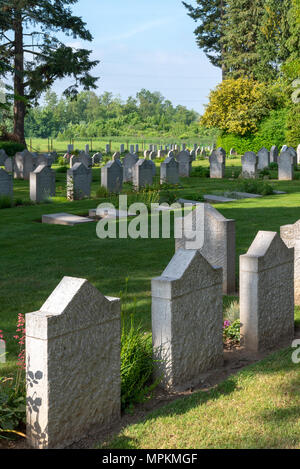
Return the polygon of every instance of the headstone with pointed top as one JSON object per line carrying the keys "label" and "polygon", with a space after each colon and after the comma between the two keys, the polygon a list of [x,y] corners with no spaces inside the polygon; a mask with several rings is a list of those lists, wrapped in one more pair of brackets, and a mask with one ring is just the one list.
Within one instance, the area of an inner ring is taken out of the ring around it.
{"label": "headstone with pointed top", "polygon": [[4,196],[12,198],[13,196],[13,179],[11,174],[10,174],[6,171],[4,169],[0,168],[0,197]]}
{"label": "headstone with pointed top", "polygon": [[92,170],[88,168],[82,162],[78,162],[67,171],[67,198],[70,200],[80,200],[86,197],[90,197],[91,191],[91,174]]}
{"label": "headstone with pointed top", "polygon": [[55,196],[55,172],[48,166],[41,164],[34,171],[30,173],[30,199],[35,202],[38,203],[44,202],[50,198]]}
{"label": "headstone with pointed top", "polygon": [[108,192],[113,193],[120,193],[122,189],[123,183],[123,167],[119,159],[117,158],[108,162],[105,166],[101,168],[101,185],[106,188]]}
{"label": "headstone with pointed top", "polygon": [[175,159],[174,157],[168,157],[161,163],[160,170],[160,182],[161,184],[165,183],[170,184],[179,184],[179,164]]}
{"label": "headstone with pointed top", "polygon": [[257,174],[258,166],[258,159],[256,153],[250,151],[245,153],[242,157],[242,174],[243,178],[256,178]]}
{"label": "headstone with pointed top", "polygon": [[212,154],[210,156],[210,178],[224,178],[225,174],[226,154],[225,150],[221,147],[216,150],[213,150]]}

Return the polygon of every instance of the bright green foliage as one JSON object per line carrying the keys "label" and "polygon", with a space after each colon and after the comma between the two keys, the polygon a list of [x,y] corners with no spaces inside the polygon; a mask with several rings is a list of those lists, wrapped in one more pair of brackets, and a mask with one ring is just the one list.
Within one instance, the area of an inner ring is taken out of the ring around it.
{"label": "bright green foliage", "polygon": [[46,93],[45,105],[30,110],[26,119],[25,134],[29,137],[58,137],[63,140],[67,140],[71,138],[84,138],[104,136],[138,135],[145,136],[171,135],[180,137],[198,135],[200,130],[198,122],[199,117],[197,113],[182,106],[174,106],[159,93],[143,89],[134,97],[129,97],[125,103],[110,93],[106,92],[99,96],[93,92],[89,91],[79,93],[76,101],[63,98],[59,99],[55,93],[51,92]]}
{"label": "bright green foliage", "polygon": [[229,79],[225,80],[220,84],[210,94],[210,100],[205,112],[201,120],[201,124],[208,127],[216,127],[225,132],[244,135],[258,131],[258,124],[263,118],[269,114],[270,110],[276,108],[284,99],[284,97],[277,88],[273,88],[267,87],[263,84],[251,79],[243,78],[237,79]]}
{"label": "bright green foliage", "polygon": [[136,328],[132,319],[129,331],[122,330],[121,343],[121,400],[123,409],[130,407],[135,403],[140,402],[147,396],[153,387],[151,379],[154,367],[154,363],[152,347],[152,340],[151,335],[143,333],[140,327]]}
{"label": "bright green foliage", "polygon": [[300,141],[300,103],[292,106],[291,107],[288,114],[287,121],[287,130],[286,134],[287,138],[287,144],[295,148],[299,145]]}
{"label": "bright green foliage", "polygon": [[19,369],[15,377],[0,377],[0,438],[6,438],[5,430],[12,431],[16,430],[20,423],[25,423],[25,405],[26,401],[25,390],[25,377],[20,375]]}

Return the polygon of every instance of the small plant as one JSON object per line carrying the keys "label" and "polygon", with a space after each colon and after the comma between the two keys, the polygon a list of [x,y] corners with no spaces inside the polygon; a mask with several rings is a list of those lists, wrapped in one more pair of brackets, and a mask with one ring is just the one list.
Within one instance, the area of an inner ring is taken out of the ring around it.
{"label": "small plant", "polygon": [[[19,428],[20,424],[25,422],[26,401],[25,382],[24,372],[25,368],[25,320],[23,314],[18,314],[17,333],[14,337],[18,342],[19,350],[17,365],[17,371],[14,377],[0,377],[0,438],[5,439],[10,439],[5,435],[10,434],[16,434],[24,437],[25,435],[17,430]],[[3,339],[2,330],[1,332],[1,338]]]}
{"label": "small plant", "polygon": [[270,170],[278,170],[278,163],[272,162],[269,166]]}
{"label": "small plant", "polygon": [[99,198],[106,198],[110,195],[109,194],[107,190],[104,186],[100,186],[97,190],[96,193],[96,197]]}
{"label": "small plant", "polygon": [[223,329],[223,333],[224,341],[229,341],[233,343],[239,343],[240,341],[240,320],[238,319],[232,323],[228,320],[224,321]]}
{"label": "small plant", "polygon": [[234,302],[233,300],[225,311],[224,314],[225,319],[232,323],[238,319],[240,318],[240,307],[239,302],[235,300]]}
{"label": "small plant", "polygon": [[123,326],[121,341],[121,400],[123,409],[132,407],[134,403],[142,402],[156,385],[156,383],[151,383],[151,379],[154,367],[154,363],[152,351],[152,343],[151,336],[142,332],[141,328],[134,326],[133,316],[131,316],[131,325],[129,331],[125,331]]}
{"label": "small plant", "polygon": [[192,173],[191,176],[194,177],[209,178],[210,176],[210,170],[207,168],[201,167],[203,166],[199,166],[195,168]]}
{"label": "small plant", "polygon": [[243,192],[258,194],[265,196],[266,195],[270,195],[274,193],[272,186],[266,182],[255,179],[245,179],[239,184],[238,189],[238,191]]}

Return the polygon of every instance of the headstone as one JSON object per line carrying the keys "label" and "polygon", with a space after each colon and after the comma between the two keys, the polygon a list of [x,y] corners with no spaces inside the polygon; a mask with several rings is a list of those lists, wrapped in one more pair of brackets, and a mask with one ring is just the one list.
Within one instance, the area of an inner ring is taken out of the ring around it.
{"label": "headstone", "polygon": [[182,145],[182,151],[186,150],[186,145],[184,142]]}
{"label": "headstone", "polygon": [[81,161],[87,168],[91,168],[92,166],[92,159],[88,153],[81,152],[79,156],[80,156]]}
{"label": "headstone", "polygon": [[250,151],[245,153],[242,157],[242,174],[243,178],[256,178],[257,174],[258,166],[258,159],[256,153]]}
{"label": "headstone", "polygon": [[161,163],[160,170],[160,183],[163,184],[165,183],[170,184],[179,184],[179,164],[175,159],[174,157],[168,157]]}
{"label": "headstone", "polygon": [[4,166],[5,165],[5,161],[8,157],[4,149],[0,149],[0,166]]}
{"label": "headstone", "polygon": [[196,159],[196,154],[194,150],[191,150],[190,154],[191,160],[191,161],[195,161]]}
{"label": "headstone", "polygon": [[39,165],[30,175],[30,199],[35,202],[39,203],[43,202],[51,197],[55,197],[55,171],[51,170],[49,166],[43,165]]}
{"label": "headstone", "polygon": [[139,146],[137,143],[135,146],[135,153],[138,154],[139,152]]}
{"label": "headstone", "polygon": [[86,197],[90,197],[91,191],[91,169],[89,169],[82,163],[76,163],[72,168],[67,171],[67,198],[70,200],[80,200]]}
{"label": "headstone", "polygon": [[287,151],[290,153],[293,159],[293,163],[296,168],[297,166],[297,154],[296,150],[292,147],[288,147]]}
{"label": "headstone", "polygon": [[82,438],[99,427],[104,429],[120,419],[121,388],[120,369],[120,302],[118,298],[105,297],[85,279],[64,277],[57,287],[43,305],[40,310],[26,315],[26,326],[27,438],[29,445],[37,449],[56,449],[63,448]]}
{"label": "headstone", "polygon": [[81,163],[82,161],[81,162],[81,158],[80,156],[72,155],[70,158],[70,168],[71,168],[77,163]]}
{"label": "headstone", "polygon": [[156,143],[153,147],[153,150],[156,154],[157,152],[157,147]]}
{"label": "headstone", "polygon": [[269,167],[270,161],[270,155],[268,150],[264,147],[260,149],[257,154],[258,160],[258,170],[262,170]]}
{"label": "headstone", "polygon": [[226,154],[225,150],[221,149],[223,148],[218,148],[217,150],[213,150],[212,154],[210,156],[210,178],[224,178],[225,174]]}
{"label": "headstone", "polygon": [[110,153],[110,146],[111,145],[107,144],[105,146],[105,153],[108,154]]}
{"label": "headstone", "polygon": [[277,163],[278,161],[278,153],[279,155],[278,149],[276,145],[275,145],[271,147],[270,154],[270,163]]}
{"label": "headstone", "polygon": [[67,147],[67,153],[71,154],[74,150],[74,145],[73,144],[69,144]]}
{"label": "headstone", "polygon": [[242,342],[247,350],[261,351],[280,346],[280,341],[286,341],[290,344],[294,336],[294,250],[287,247],[276,232],[259,231],[248,251],[245,255],[240,256],[240,314]]}
{"label": "headstone", "polygon": [[153,166],[151,160],[144,159],[140,159],[135,165],[133,169],[133,183],[135,190],[139,190],[139,189],[147,186],[151,186],[153,183]]}
{"label": "headstone", "polygon": [[130,150],[128,151],[132,154],[134,154],[134,145],[130,145]]}
{"label": "headstone", "polygon": [[85,147],[85,153],[88,154],[89,154],[89,144],[86,144]]}
{"label": "headstone", "polygon": [[118,160],[120,160],[120,153],[119,152],[115,152],[112,157],[112,159],[113,161]]}
{"label": "headstone", "polygon": [[181,151],[176,157],[177,161],[179,164],[179,175],[182,177],[190,177],[191,171],[191,163],[190,154],[186,151]]}
{"label": "headstone", "polygon": [[299,164],[300,166],[300,143],[297,148],[297,164]]}
{"label": "headstone", "polygon": [[236,150],[233,148],[231,148],[230,151],[230,156],[236,156],[237,154]]}
{"label": "headstone", "polygon": [[92,158],[92,164],[93,166],[97,164],[100,164],[102,160],[102,158],[103,158],[101,153],[99,152],[95,154],[94,154]]}
{"label": "headstone", "polygon": [[34,164],[34,160],[33,155],[27,150],[22,151],[24,152],[20,152],[16,153],[14,160],[14,176],[16,179],[20,179],[29,180],[29,176],[31,172],[35,169]]}
{"label": "headstone", "polygon": [[12,157],[8,157],[4,162],[4,166],[6,171],[10,173],[14,172],[13,171],[13,165],[14,159]]}
{"label": "headstone", "polygon": [[145,150],[144,153],[144,158],[147,159],[149,158],[151,152],[149,150]]}
{"label": "headstone", "polygon": [[164,158],[166,153],[165,152],[164,150],[159,150],[157,155],[158,159],[160,159]]}
{"label": "headstone", "polygon": [[156,151],[152,151],[149,156],[149,159],[154,160],[157,158],[157,154]]}
{"label": "headstone", "polygon": [[105,166],[101,168],[101,185],[106,188],[108,192],[117,193],[121,192],[123,183],[123,168],[119,160],[117,158],[116,160],[112,160],[108,162]]}
{"label": "headstone", "polygon": [[223,365],[223,347],[222,328],[223,324],[222,301],[222,268],[212,267],[199,251],[179,249],[175,254],[171,261],[160,277],[152,279],[152,331],[154,356],[157,368],[155,375],[162,378],[160,385],[168,389],[183,390],[200,383],[201,374]]}
{"label": "headstone", "polygon": [[128,154],[124,157],[123,162],[123,182],[132,182],[133,178],[133,169],[135,165],[139,159],[137,155],[133,154]]}
{"label": "headstone", "polygon": [[43,154],[38,156],[36,161],[37,167],[41,165],[51,167],[51,166],[53,162],[53,158],[48,155]]}
{"label": "headstone", "polygon": [[284,242],[288,248],[294,248],[294,297],[296,305],[300,306],[300,219],[296,223],[288,225],[281,226],[280,230],[280,234],[281,238]]}
{"label": "headstone", "polygon": [[287,145],[283,145],[280,151],[280,153],[281,153],[287,150],[288,148],[288,146]]}
{"label": "headstone", "polygon": [[123,154],[125,151],[125,146],[126,145],[122,144],[120,146],[120,154]]}
{"label": "headstone", "polygon": [[0,197],[3,196],[7,196],[11,198],[13,197],[13,180],[12,175],[8,173],[8,172],[1,168],[0,169]]}
{"label": "headstone", "polygon": [[[204,231],[204,240],[203,245],[200,249],[200,252],[211,265],[223,267],[223,293],[228,295],[236,293],[236,282],[235,278],[236,270],[236,235],[235,220],[226,218],[216,209],[206,202],[183,218],[176,219],[176,227],[183,226],[183,220],[185,228],[181,231],[184,237],[175,239],[175,249],[187,249],[189,242],[195,239],[196,232]],[[197,210],[203,210],[204,204],[204,228],[202,222],[203,218],[197,215]]]}
{"label": "headstone", "polygon": [[294,176],[294,159],[291,153],[290,153],[288,149],[287,150],[281,153],[278,158],[278,179],[281,180],[293,180]]}

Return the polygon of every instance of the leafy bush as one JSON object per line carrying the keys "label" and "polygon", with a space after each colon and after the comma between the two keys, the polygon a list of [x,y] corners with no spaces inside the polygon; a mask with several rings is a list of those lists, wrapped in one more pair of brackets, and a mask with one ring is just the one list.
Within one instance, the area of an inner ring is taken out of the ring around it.
{"label": "leafy bush", "polygon": [[270,170],[278,170],[278,163],[272,162],[269,166]]}
{"label": "leafy bush", "polygon": [[22,152],[26,147],[25,145],[18,143],[14,142],[10,142],[0,141],[0,149],[6,150],[5,151],[8,156],[13,156],[18,152]]}
{"label": "leafy bush", "polygon": [[206,168],[202,166],[198,166],[193,169],[191,176],[194,177],[209,178],[210,176],[210,172],[209,168]]}
{"label": "leafy bush", "polygon": [[228,340],[235,343],[239,343],[240,341],[240,328],[241,324],[239,318],[232,323],[229,321],[224,321],[223,332],[223,336],[225,341]]}
{"label": "leafy bush", "polygon": [[140,327],[135,327],[132,316],[130,331],[126,331],[123,325],[121,340],[121,401],[123,409],[130,407],[135,403],[142,402],[149,393],[158,383],[151,383],[151,379],[154,368],[154,362],[152,350],[152,342],[151,335],[143,333]]}
{"label": "leafy bush", "polygon": [[[227,133],[234,133],[241,136],[258,131],[258,125],[264,117],[268,116],[271,110],[276,108],[284,102],[285,98],[283,93],[279,87],[273,86],[267,86],[252,79],[242,77],[237,79],[226,79],[211,92],[206,110],[200,121],[201,124],[208,127],[216,127]],[[235,146],[236,150],[239,149]]]}
{"label": "leafy bush", "polygon": [[291,107],[288,112],[287,118],[287,122],[286,139],[288,145],[297,148],[298,145],[300,141],[300,103],[292,106]]}
{"label": "leafy bush", "polygon": [[59,166],[56,170],[57,173],[67,173],[68,169],[68,166]]}
{"label": "leafy bush", "polygon": [[5,438],[5,433],[13,432],[19,427],[20,423],[25,423],[26,396],[25,395],[25,378],[19,384],[15,383],[17,378],[12,378],[0,377],[0,439]]}
{"label": "leafy bush", "polygon": [[96,193],[96,197],[99,198],[104,198],[108,197],[109,194],[107,190],[104,186],[100,186],[97,190]]}
{"label": "leafy bush", "polygon": [[264,196],[266,195],[270,195],[274,193],[273,189],[271,185],[264,181],[260,181],[255,179],[245,179],[239,184],[238,188],[237,188],[239,192],[245,192],[255,194],[259,194]]}

